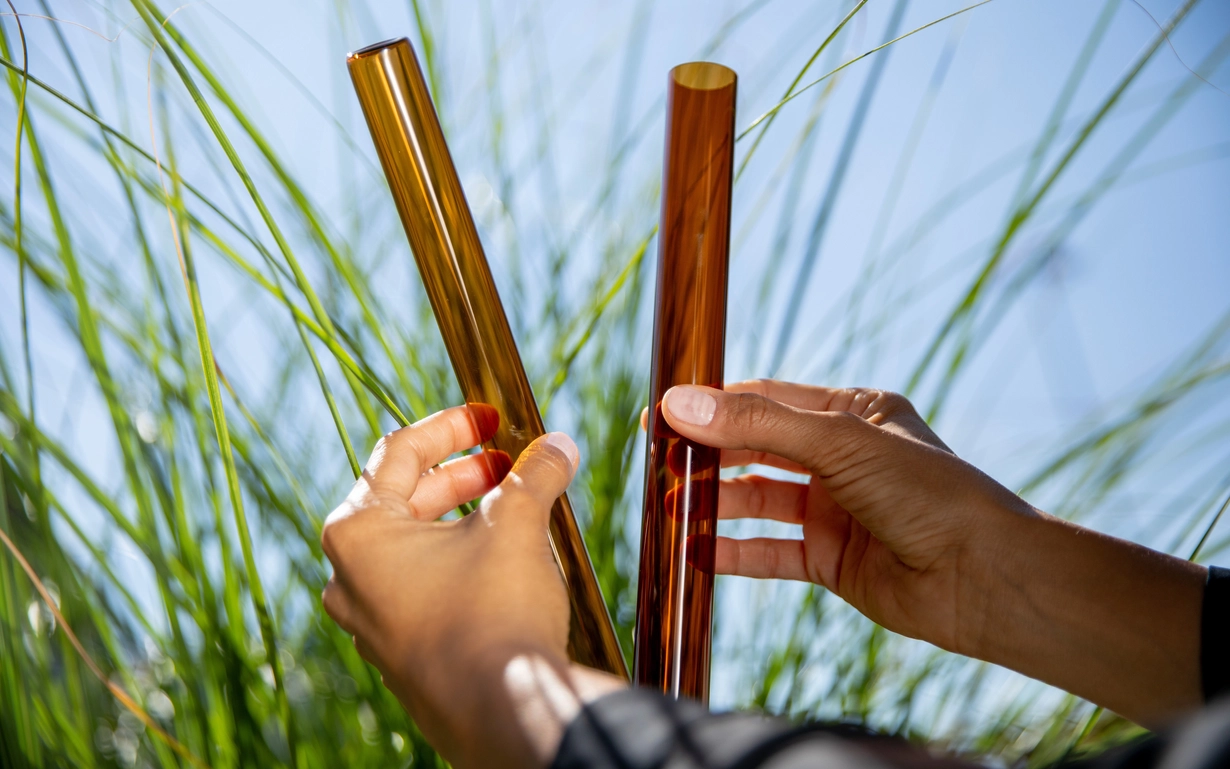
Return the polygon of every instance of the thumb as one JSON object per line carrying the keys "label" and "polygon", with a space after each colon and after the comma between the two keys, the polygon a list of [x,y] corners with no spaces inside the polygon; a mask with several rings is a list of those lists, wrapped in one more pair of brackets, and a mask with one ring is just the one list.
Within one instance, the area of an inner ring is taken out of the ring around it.
{"label": "thumb", "polygon": [[539,437],[522,452],[511,470],[500,485],[500,499],[516,499],[528,504],[516,504],[534,509],[540,516],[544,525],[549,516],[549,511],[556,499],[562,495],[573,478],[579,459],[579,451],[570,437],[560,432],[553,432]]}
{"label": "thumb", "polygon": [[672,428],[685,438],[714,448],[766,452],[798,463],[817,475],[826,476],[838,472],[847,461],[879,437],[877,428],[855,414],[842,411],[812,411],[796,408],[751,392],[729,393],[714,388],[692,385],[672,387],[664,396],[662,412]]}

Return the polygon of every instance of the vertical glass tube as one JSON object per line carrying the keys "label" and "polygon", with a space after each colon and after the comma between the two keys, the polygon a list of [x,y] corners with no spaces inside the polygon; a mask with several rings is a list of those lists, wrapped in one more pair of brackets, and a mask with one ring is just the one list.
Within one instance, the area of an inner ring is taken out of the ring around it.
{"label": "vertical glass tube", "polygon": [[[514,461],[528,444],[544,432],[544,426],[520,358],[414,50],[405,38],[366,47],[348,55],[348,69],[466,402],[491,404],[500,414],[500,426],[492,441],[483,447],[505,451]],[[566,494],[557,500],[550,514],[550,540],[571,599],[569,652],[574,661],[627,678],[625,663],[580,531]]]}
{"label": "vertical glass tube", "polygon": [[715,545],[720,452],[683,440],[662,417],[661,398],[674,385],[693,384],[722,387],[723,374],[736,85],[735,72],[712,63],[687,63],[670,72],[654,331],[654,342],[635,640],[634,682],[659,689],[669,694],[708,702],[714,576],[713,565]]}

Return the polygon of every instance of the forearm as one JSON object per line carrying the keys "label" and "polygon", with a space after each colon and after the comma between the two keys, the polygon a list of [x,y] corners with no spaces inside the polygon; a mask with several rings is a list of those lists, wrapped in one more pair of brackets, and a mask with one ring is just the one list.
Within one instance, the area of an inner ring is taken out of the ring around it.
{"label": "forearm", "polygon": [[1093,701],[1142,724],[1155,727],[1201,704],[1200,671],[1200,635],[1201,605],[1206,574],[1205,568],[1047,516],[1032,517],[1007,515],[997,552],[987,553],[983,563],[994,594],[985,597],[976,656],[1000,664]]}

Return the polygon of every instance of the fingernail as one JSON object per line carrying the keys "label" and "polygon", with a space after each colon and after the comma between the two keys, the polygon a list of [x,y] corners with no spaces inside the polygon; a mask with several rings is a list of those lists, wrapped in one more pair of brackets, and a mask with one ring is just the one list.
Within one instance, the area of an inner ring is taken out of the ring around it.
{"label": "fingernail", "polygon": [[714,416],[716,408],[716,400],[710,395],[702,391],[684,387],[675,387],[667,391],[663,403],[666,409],[679,420],[688,424],[702,426],[709,425]]}
{"label": "fingernail", "polygon": [[694,568],[706,574],[711,574],[715,573],[716,537],[712,534],[704,535],[696,534],[687,537],[685,545],[685,561]]}
{"label": "fingernail", "polygon": [[468,403],[467,407],[481,442],[489,441],[497,432],[500,422],[499,412],[493,407],[484,403]]}
{"label": "fingernail", "polygon": [[482,455],[486,461],[491,481],[494,485],[500,483],[508,474],[512,467],[512,460],[506,452],[498,450],[483,450]]}
{"label": "fingernail", "polygon": [[550,432],[545,437],[546,442],[550,445],[564,453],[571,463],[574,470],[577,468],[579,461],[579,451],[575,443],[567,434],[560,432]]}

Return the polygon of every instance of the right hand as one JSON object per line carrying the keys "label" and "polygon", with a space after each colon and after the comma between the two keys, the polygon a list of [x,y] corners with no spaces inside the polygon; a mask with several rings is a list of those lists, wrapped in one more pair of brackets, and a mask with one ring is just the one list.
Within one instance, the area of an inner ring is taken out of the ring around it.
{"label": "right hand", "polygon": [[[492,439],[500,419],[491,406],[472,404],[444,410],[383,437],[349,495],[325,520],[321,544],[335,571],[322,596],[326,612],[353,637],[362,657],[380,669],[383,682],[399,698],[426,737],[455,767],[540,766],[551,760],[565,728],[584,702],[625,685],[619,679],[568,664],[569,602],[548,534],[551,507],[573,477],[578,459],[576,444],[561,432],[540,437],[523,450],[514,465],[502,451],[487,451],[444,462],[448,456]],[[440,520],[446,513],[482,495],[477,511],[459,520]]]}
{"label": "right hand", "polygon": [[976,655],[994,599],[988,560],[1012,546],[1005,519],[1044,516],[972,465],[958,458],[932,431],[904,396],[873,389],[835,389],[763,380],[728,385],[725,391],[695,385],[672,388],[663,399],[663,413],[672,427],[687,439],[723,449],[722,466],[766,465],[811,476],[807,484],[778,480],[752,474],[722,481],[719,499],[720,519],[761,518],[801,525],[803,540],[762,538],[738,540],[719,536],[716,551],[716,572],[758,578],[779,578],[810,581],[826,587],[874,621],[895,632],[926,640],[951,651]]}

